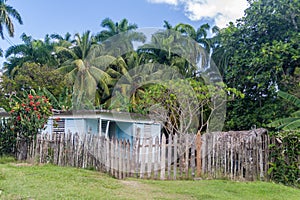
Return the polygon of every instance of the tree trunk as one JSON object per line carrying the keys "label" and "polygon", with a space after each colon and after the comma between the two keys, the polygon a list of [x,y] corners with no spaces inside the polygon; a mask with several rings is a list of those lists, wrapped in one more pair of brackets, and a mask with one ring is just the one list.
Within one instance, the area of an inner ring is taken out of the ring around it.
{"label": "tree trunk", "polygon": [[28,146],[29,142],[25,139],[21,139],[17,141],[17,158],[18,160],[22,160],[23,161],[27,159],[28,150]]}

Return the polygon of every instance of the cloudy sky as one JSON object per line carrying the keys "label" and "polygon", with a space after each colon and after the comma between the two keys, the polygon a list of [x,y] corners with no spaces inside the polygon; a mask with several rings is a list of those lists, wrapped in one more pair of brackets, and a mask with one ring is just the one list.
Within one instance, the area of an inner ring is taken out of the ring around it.
{"label": "cloudy sky", "polygon": [[[174,25],[181,23],[187,23],[193,25],[196,29],[202,24],[207,22],[212,25],[216,25],[220,27],[225,27],[230,21],[234,21],[243,16],[244,10],[247,6],[247,0],[86,0],[82,1],[76,0],[53,0],[49,1],[41,0],[8,0],[7,3],[15,8],[21,14],[24,24],[19,26],[15,21],[15,38],[7,38],[7,32],[4,32],[7,39],[0,41],[0,47],[5,50],[12,45],[21,43],[20,36],[24,32],[36,39],[43,38],[47,34],[57,33],[63,35],[67,32],[74,33],[81,33],[87,30],[91,30],[94,34],[101,30],[100,22],[105,18],[108,17],[115,21],[118,21],[124,18],[128,19],[130,23],[136,23],[141,28],[151,27],[162,28],[164,19]],[[0,67],[4,59],[0,57]]]}

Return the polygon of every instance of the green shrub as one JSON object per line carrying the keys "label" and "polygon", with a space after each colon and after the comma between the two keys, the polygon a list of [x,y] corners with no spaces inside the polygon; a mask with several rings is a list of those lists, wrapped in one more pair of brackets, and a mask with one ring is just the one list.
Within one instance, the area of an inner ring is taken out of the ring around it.
{"label": "green shrub", "polygon": [[16,133],[11,129],[13,129],[11,125],[11,120],[6,118],[2,118],[1,120],[0,118],[0,156],[7,155],[13,155],[15,154],[16,142]]}
{"label": "green shrub", "polygon": [[270,159],[271,159],[269,171],[270,176],[273,181],[287,185],[291,185],[293,186],[300,187],[300,131],[295,131],[293,132],[281,132],[273,133],[274,141],[270,146]]}

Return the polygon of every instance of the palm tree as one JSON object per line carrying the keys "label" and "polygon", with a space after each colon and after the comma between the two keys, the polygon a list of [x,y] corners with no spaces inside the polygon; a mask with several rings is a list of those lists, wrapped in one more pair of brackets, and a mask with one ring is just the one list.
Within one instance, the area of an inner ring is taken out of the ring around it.
{"label": "palm tree", "polygon": [[162,26],[168,30],[174,29],[173,28],[173,27],[168,21],[164,20],[164,25]]}
{"label": "palm tree", "polygon": [[110,18],[105,18],[101,23],[101,25],[102,27],[108,29],[106,30],[102,30],[100,33],[96,35],[96,39],[102,42],[111,37],[118,34],[133,30],[135,30],[139,27],[135,24],[129,24],[127,19],[123,19],[119,22],[114,23]]}
{"label": "palm tree", "polygon": [[0,0],[0,35],[4,40],[3,26],[5,26],[8,32],[10,37],[13,37],[14,35],[14,26],[10,17],[10,16],[16,19],[19,24],[23,24],[22,18],[21,17],[19,13],[13,7],[6,4],[7,0]]}
{"label": "palm tree", "polygon": [[137,51],[141,54],[144,54],[148,61],[149,62],[156,62],[165,65],[169,66],[174,69],[176,69],[185,77],[190,77],[195,75],[196,69],[196,63],[199,56],[202,51],[197,43],[188,37],[182,35],[179,31],[169,30],[160,31],[152,35],[151,42],[140,47]]}
{"label": "palm tree", "polygon": [[[58,49],[60,47],[66,48],[70,48],[73,44],[72,43],[73,41],[72,36],[68,31],[64,36],[57,34],[51,34],[50,37],[52,40],[52,44],[54,48],[54,49]],[[60,65],[64,63],[66,61],[71,58],[69,54],[64,51],[60,51],[60,52],[55,51],[54,54],[54,56],[59,64]]]}
{"label": "palm tree", "polygon": [[40,40],[36,40],[29,36],[24,33],[21,36],[23,43],[18,45],[10,46],[5,53],[5,57],[7,58],[8,62],[4,62],[5,74],[10,77],[13,77],[17,70],[25,63],[30,62],[42,65],[55,66],[58,64],[54,56],[52,55],[54,50],[53,46],[48,35],[45,36],[44,41]]}
{"label": "palm tree", "polygon": [[106,29],[97,34],[95,38],[97,39],[97,41],[102,43],[105,48],[106,53],[112,55],[116,57],[122,56],[122,55],[132,51],[134,50],[133,41],[140,42],[145,42],[146,36],[142,33],[136,32],[137,26],[136,24],[129,24],[127,19],[123,19],[119,22],[114,23],[111,19],[107,18],[102,21],[101,26]]}
{"label": "palm tree", "polygon": [[75,39],[72,46],[68,48],[60,46],[56,47],[57,53],[63,53],[69,54],[70,59],[64,62],[58,70],[66,74],[66,78],[73,86],[73,108],[78,109],[88,108],[92,107],[95,102],[95,98],[97,87],[102,89],[103,93],[107,95],[109,94],[109,90],[108,86],[112,80],[111,76],[106,72],[107,68],[115,59],[114,57],[106,55],[101,55],[101,45],[97,44],[94,36],[90,35],[90,31],[87,31],[81,35],[75,33]]}
{"label": "palm tree", "polygon": [[[208,23],[204,24],[203,24],[196,30],[195,31],[194,27],[188,24],[178,23],[173,29],[173,30],[178,31],[182,34],[189,37],[193,39],[198,43],[201,44],[208,54],[209,53],[212,51],[214,43],[214,39],[213,41],[212,38],[208,38],[208,32],[209,32],[211,28],[209,24]],[[215,27],[212,27],[212,32],[214,33],[218,32],[219,28],[217,26],[213,26]]]}
{"label": "palm tree", "polygon": [[193,26],[192,26],[188,24],[178,23],[180,24],[177,24],[174,28],[175,31],[179,31],[182,34],[192,38],[193,39],[197,41],[197,36],[198,38],[196,31]]}
{"label": "palm tree", "polygon": [[275,127],[279,129],[281,129],[285,131],[300,131],[300,99],[295,96],[285,92],[279,90],[278,95],[279,96],[288,101],[294,104],[295,106],[299,108],[299,110],[291,114],[291,117],[281,119],[274,121],[267,126],[271,127]]}
{"label": "palm tree", "polygon": [[112,97],[105,102],[109,105],[110,109],[117,109],[122,111],[133,112],[139,112],[138,107],[141,96],[144,92],[145,89],[154,84],[159,83],[163,80],[167,80],[171,79],[173,75],[171,70],[166,66],[162,66],[155,63],[145,63],[144,54],[138,54],[137,52],[133,52],[124,59],[120,60],[119,66],[123,65],[125,69],[128,69],[117,81],[113,88]]}

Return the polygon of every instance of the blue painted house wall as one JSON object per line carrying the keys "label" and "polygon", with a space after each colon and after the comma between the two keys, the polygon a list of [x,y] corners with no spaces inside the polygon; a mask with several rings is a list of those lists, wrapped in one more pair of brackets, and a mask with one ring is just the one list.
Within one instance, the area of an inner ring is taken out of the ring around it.
{"label": "blue painted house wall", "polygon": [[161,132],[161,124],[157,123],[150,120],[127,119],[126,117],[116,117],[107,112],[104,113],[92,114],[69,115],[63,114],[58,114],[53,116],[49,118],[46,128],[43,132],[51,133],[55,132],[66,133],[70,132],[73,133],[85,134],[87,133],[96,134],[107,137],[112,138],[127,140],[132,144],[133,140],[137,137],[141,139],[156,136],[160,136]]}

